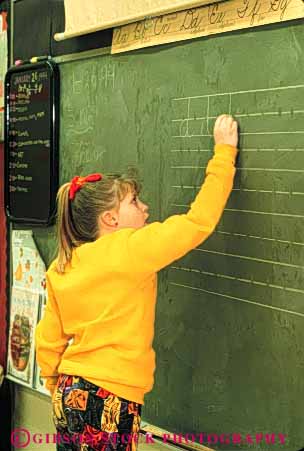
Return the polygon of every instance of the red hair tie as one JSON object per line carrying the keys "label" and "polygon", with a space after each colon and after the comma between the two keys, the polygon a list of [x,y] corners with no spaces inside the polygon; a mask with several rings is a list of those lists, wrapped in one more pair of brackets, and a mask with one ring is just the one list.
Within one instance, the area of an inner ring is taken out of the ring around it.
{"label": "red hair tie", "polygon": [[72,179],[71,184],[69,191],[69,198],[70,200],[74,200],[76,192],[80,190],[83,185],[87,182],[93,182],[98,181],[102,179],[102,174],[98,173],[94,174],[91,174],[84,177],[76,176]]}

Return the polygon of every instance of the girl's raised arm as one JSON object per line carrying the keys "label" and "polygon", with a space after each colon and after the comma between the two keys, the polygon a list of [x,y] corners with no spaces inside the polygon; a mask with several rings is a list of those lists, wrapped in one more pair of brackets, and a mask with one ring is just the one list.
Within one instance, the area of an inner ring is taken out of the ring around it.
{"label": "girl's raised arm", "polygon": [[238,141],[237,124],[231,116],[223,115],[218,117],[214,129],[215,148],[213,157],[209,162],[206,169],[206,176],[201,188],[187,214],[173,215],[163,222],[155,222],[144,227],[130,232],[127,244],[134,271],[143,272],[156,272],[180,258],[206,240],[214,230],[220,219],[232,189],[235,172],[235,161],[237,153],[237,145]]}

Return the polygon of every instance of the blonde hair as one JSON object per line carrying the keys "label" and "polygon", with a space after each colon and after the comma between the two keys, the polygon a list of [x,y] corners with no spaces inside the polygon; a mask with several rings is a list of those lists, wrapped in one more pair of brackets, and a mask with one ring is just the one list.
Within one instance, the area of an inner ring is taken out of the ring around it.
{"label": "blonde hair", "polygon": [[142,186],[138,180],[138,174],[137,170],[133,168],[129,168],[125,174],[103,174],[101,180],[96,182],[86,182],[75,195],[73,200],[69,200],[69,193],[71,182],[65,184],[61,186],[57,194],[57,240],[58,252],[55,270],[62,275],[65,271],[66,265],[71,262],[73,249],[85,243],[95,241],[99,236],[99,231],[98,219],[101,213],[113,209],[118,209],[120,203],[129,191],[139,194]]}

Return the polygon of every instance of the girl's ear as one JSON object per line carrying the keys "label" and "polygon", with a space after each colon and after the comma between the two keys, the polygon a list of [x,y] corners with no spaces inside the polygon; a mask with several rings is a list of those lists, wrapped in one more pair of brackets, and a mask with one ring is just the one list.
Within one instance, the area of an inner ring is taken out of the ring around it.
{"label": "girl's ear", "polygon": [[99,217],[99,225],[102,227],[106,227],[104,226],[110,227],[114,227],[118,225],[118,218],[116,212],[112,211],[104,211]]}

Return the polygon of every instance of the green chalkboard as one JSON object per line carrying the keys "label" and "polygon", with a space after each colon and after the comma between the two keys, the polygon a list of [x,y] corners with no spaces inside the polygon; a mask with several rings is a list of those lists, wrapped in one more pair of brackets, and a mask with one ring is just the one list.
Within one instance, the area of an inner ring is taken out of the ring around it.
{"label": "green chalkboard", "polygon": [[[107,55],[61,64],[61,92],[60,169],[62,184],[73,176],[97,171],[118,171],[129,165],[139,166],[144,183],[143,199],[150,204],[151,220],[164,220],[169,214],[186,212],[204,177],[204,169],[212,153],[212,128],[216,115],[229,111],[239,120],[241,153],[233,192],[217,230],[208,241],[160,273],[156,325],[155,346],[157,353],[157,369],[154,391],[147,396],[143,416],[148,422],[170,431],[186,433],[242,434],[244,441],[248,433],[254,441],[256,433],[275,433],[275,443],[271,446],[263,440],[257,444],[243,442],[241,446],[234,443],[209,443],[210,448],[226,450],[240,449],[269,450],[281,449],[278,433],[287,434],[285,449],[296,450],[303,446],[304,353],[303,349],[304,333],[304,239],[304,29],[302,24],[294,23],[173,44],[115,56]],[[34,234],[49,264],[54,244],[51,233],[40,229]]]}

